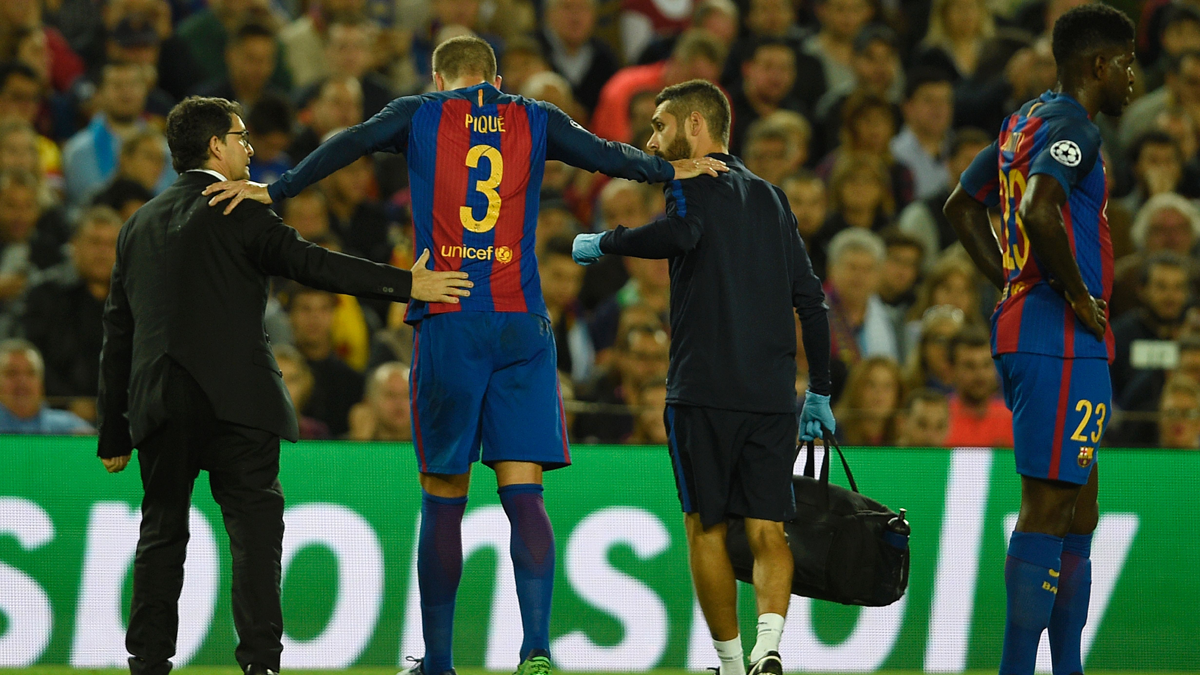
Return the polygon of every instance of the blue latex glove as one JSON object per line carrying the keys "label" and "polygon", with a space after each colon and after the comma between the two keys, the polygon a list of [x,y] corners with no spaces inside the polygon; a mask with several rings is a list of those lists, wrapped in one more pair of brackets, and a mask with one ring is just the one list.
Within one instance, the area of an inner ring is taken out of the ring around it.
{"label": "blue latex glove", "polygon": [[574,261],[581,266],[586,266],[595,263],[604,255],[600,248],[600,239],[604,235],[598,232],[593,234],[580,234],[575,237],[572,248],[572,256]]}
{"label": "blue latex glove", "polygon": [[831,409],[829,396],[817,394],[811,391],[807,391],[805,397],[799,424],[802,441],[808,441],[822,438],[822,425],[832,434],[836,429],[836,423]]}

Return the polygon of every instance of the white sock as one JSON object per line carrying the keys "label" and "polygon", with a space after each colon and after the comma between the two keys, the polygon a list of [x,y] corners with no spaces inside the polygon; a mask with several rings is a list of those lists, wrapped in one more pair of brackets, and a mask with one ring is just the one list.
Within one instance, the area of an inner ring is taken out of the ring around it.
{"label": "white sock", "polygon": [[759,616],[757,627],[757,639],[750,656],[751,663],[756,662],[772,651],[778,652],[785,620],[784,616],[774,613],[766,613]]}
{"label": "white sock", "polygon": [[746,669],[740,635],[730,640],[724,641],[713,640],[713,644],[717,652],[720,662],[720,670],[719,675],[746,675]]}

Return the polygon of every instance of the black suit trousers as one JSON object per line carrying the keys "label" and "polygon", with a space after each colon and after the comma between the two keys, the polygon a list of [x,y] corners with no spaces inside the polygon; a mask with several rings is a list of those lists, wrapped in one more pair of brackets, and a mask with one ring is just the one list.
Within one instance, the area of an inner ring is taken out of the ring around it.
{"label": "black suit trousers", "polygon": [[126,643],[133,675],[163,675],[171,669],[170,659],[175,653],[178,624],[178,602],[182,587],[191,494],[200,469],[209,472],[211,492],[222,513],[232,552],[232,608],[239,644],[234,655],[243,669],[252,662],[279,671],[283,627],[280,598],[284,500],[278,477],[281,439],[269,432],[217,420],[207,396],[188,372],[172,361],[165,382],[164,400],[168,420],[138,446],[138,459],[144,491],[140,532],[134,565],[132,605]]}

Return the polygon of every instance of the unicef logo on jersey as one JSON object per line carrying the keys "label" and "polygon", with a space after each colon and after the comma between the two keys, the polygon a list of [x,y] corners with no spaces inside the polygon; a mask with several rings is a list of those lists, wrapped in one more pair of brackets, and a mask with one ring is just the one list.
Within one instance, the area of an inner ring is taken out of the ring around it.
{"label": "unicef logo on jersey", "polygon": [[1075,142],[1068,140],[1060,140],[1052,145],[1050,149],[1050,153],[1053,158],[1060,163],[1070,167],[1074,167],[1080,164],[1082,157],[1082,153],[1080,148]]}

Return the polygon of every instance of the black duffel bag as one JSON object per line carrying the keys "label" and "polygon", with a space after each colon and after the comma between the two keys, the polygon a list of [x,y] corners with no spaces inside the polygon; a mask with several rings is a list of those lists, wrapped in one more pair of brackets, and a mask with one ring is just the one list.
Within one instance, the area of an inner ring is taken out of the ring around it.
{"label": "black duffel bag", "polygon": [[[826,454],[819,478],[814,478],[815,456],[814,443],[809,440],[804,475],[793,477],[797,513],[794,519],[785,523],[785,531],[794,559],[792,594],[850,605],[875,606],[890,605],[902,597],[907,587],[909,573],[908,526],[902,508],[900,514],[859,493],[855,480],[838,444],[828,433],[825,440]],[[753,560],[742,518],[733,518],[728,523],[727,548],[737,579],[752,584]],[[830,445],[841,459],[850,486],[849,490],[829,483]]]}

